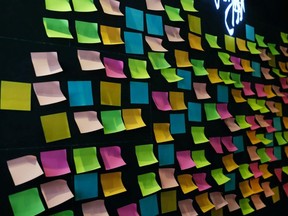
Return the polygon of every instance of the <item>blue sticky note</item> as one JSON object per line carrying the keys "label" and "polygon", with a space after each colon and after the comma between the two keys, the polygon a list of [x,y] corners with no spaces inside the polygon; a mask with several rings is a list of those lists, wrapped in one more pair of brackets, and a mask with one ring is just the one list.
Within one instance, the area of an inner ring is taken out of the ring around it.
{"label": "blue sticky note", "polygon": [[246,39],[248,40],[255,41],[255,32],[254,27],[251,26],[246,24]]}
{"label": "blue sticky note", "polygon": [[188,103],[188,121],[201,122],[202,118],[202,105],[201,103],[189,102]]}
{"label": "blue sticky note", "polygon": [[162,145],[158,145],[158,154],[159,166],[172,165],[174,164],[174,144],[164,144]]}
{"label": "blue sticky note", "polygon": [[157,198],[157,194],[153,194],[155,195],[148,196],[139,200],[139,201],[141,216],[155,216],[159,214],[159,210]]}
{"label": "blue sticky note", "polygon": [[181,134],[186,133],[185,118],[185,114],[170,114],[170,130],[171,134]]}
{"label": "blue sticky note", "polygon": [[282,130],[281,119],[280,117],[274,117],[273,120],[273,126],[276,130],[277,131],[281,131]]}
{"label": "blue sticky note", "polygon": [[125,13],[126,23],[126,27],[129,28],[136,30],[143,31],[144,29],[144,22],[143,11],[136,9],[128,7],[125,7]]}
{"label": "blue sticky note", "polygon": [[98,174],[96,173],[85,173],[87,174],[74,175],[74,184],[75,196],[75,200],[81,200],[98,197]]}
{"label": "blue sticky note", "polygon": [[274,153],[275,157],[279,160],[282,160],[282,150],[281,146],[276,146],[278,147],[274,147]]}
{"label": "blue sticky note", "polygon": [[261,78],[261,67],[260,63],[252,61],[251,66],[254,70],[254,72],[252,72],[252,76]]}
{"label": "blue sticky note", "polygon": [[79,106],[88,106],[93,105],[93,98],[91,81],[68,81],[68,90],[70,106],[72,107]]}
{"label": "blue sticky note", "polygon": [[126,53],[133,54],[142,54],[144,53],[143,44],[143,38],[142,33],[128,32],[124,32],[125,48]]}
{"label": "blue sticky note", "polygon": [[130,103],[133,104],[149,104],[149,100],[148,83],[146,82],[137,82],[131,81],[130,84]]}
{"label": "blue sticky note", "polygon": [[191,72],[186,70],[178,69],[177,70],[177,75],[183,78],[183,79],[177,82],[177,87],[180,89],[191,90],[192,83]]}
{"label": "blue sticky note", "polygon": [[224,185],[225,192],[227,192],[235,190],[236,186],[236,180],[235,173],[231,173],[227,174],[224,174],[229,178],[231,179],[226,183]]}
{"label": "blue sticky note", "polygon": [[273,143],[274,137],[273,133],[266,133],[265,135],[265,139],[266,138],[270,140],[272,140],[272,142],[265,146],[270,147],[274,146],[274,141]]}
{"label": "blue sticky note", "polygon": [[239,149],[234,152],[235,153],[239,153],[244,151],[244,145],[243,136],[241,135],[237,136],[235,136],[233,137],[233,141],[234,145]]}
{"label": "blue sticky note", "polygon": [[163,36],[163,25],[162,16],[149,14],[146,14],[146,20],[147,30],[148,34],[160,36]]}
{"label": "blue sticky note", "polygon": [[229,100],[228,87],[224,85],[217,85],[217,102],[228,103]]}

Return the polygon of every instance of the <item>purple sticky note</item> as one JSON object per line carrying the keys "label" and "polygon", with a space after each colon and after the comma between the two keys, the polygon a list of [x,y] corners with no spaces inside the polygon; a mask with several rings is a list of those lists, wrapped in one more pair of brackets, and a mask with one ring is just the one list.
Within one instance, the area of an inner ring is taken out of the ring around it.
{"label": "purple sticky note", "polygon": [[119,146],[112,146],[110,147],[104,147],[100,148],[100,153],[103,160],[104,164],[106,170],[110,170],[116,168],[126,165],[125,161],[122,159],[121,154],[121,150]]}

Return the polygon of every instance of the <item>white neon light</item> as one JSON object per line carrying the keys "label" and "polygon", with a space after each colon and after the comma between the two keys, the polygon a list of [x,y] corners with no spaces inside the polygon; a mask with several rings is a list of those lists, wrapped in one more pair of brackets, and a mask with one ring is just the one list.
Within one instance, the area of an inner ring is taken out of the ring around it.
{"label": "white neon light", "polygon": [[[225,26],[230,36],[234,34],[235,23],[237,26],[243,19],[243,15],[245,12],[245,5],[244,0],[222,0],[224,2],[228,2],[230,4],[226,7],[225,12]],[[221,5],[220,4],[220,0],[214,0],[215,4],[217,10],[219,10]],[[228,19],[228,18],[230,14],[231,18],[230,23]],[[231,25],[228,25],[229,24]]]}

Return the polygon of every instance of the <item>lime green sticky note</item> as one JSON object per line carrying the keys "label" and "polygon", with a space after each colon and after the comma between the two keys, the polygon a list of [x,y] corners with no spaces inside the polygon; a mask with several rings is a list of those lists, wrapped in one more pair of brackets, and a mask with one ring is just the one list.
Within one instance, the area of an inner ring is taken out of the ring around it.
{"label": "lime green sticky note", "polygon": [[264,134],[256,134],[256,137],[261,140],[261,142],[265,145],[267,145],[271,143],[272,141],[273,143],[273,140],[267,139]]}
{"label": "lime green sticky note", "polygon": [[148,57],[152,65],[155,70],[161,69],[165,69],[171,67],[171,65],[166,61],[165,57],[165,53],[148,52]]}
{"label": "lime green sticky note", "polygon": [[282,166],[282,171],[286,174],[288,175],[288,166],[284,166],[283,168]]}
{"label": "lime green sticky note", "polygon": [[135,150],[138,163],[139,167],[150,165],[158,162],[158,161],[155,156],[153,150],[153,144],[148,144],[144,145],[139,145],[135,146]]}
{"label": "lime green sticky note", "polygon": [[266,107],[266,100],[262,99],[258,99],[257,102],[258,105],[262,107],[259,111],[261,112],[259,113],[267,113],[271,111]]}
{"label": "lime green sticky note", "polygon": [[194,150],[196,151],[192,151],[192,158],[196,165],[196,168],[201,168],[207,166],[211,164],[206,158],[205,154],[205,150]]}
{"label": "lime green sticky note", "polygon": [[42,212],[46,210],[45,209],[43,205],[37,188],[33,188],[23,191],[10,195],[9,194],[9,199],[14,215],[15,216],[26,216],[37,215]]}
{"label": "lime green sticky note", "polygon": [[131,76],[132,78],[137,79],[146,79],[150,78],[150,77],[147,71],[147,62],[144,60],[133,59],[129,58],[128,61],[128,65],[130,70]]}
{"label": "lime green sticky note", "polygon": [[272,68],[272,72],[278,76],[278,77],[283,78],[287,76],[282,74],[281,74],[279,69],[275,68]]}
{"label": "lime green sticky note", "polygon": [[251,54],[258,54],[262,53],[258,50],[257,50],[256,46],[258,45],[256,43],[249,41],[247,41],[247,46]]}
{"label": "lime green sticky note", "polygon": [[234,81],[230,78],[230,72],[219,71],[219,76],[227,86],[229,84],[233,84],[236,82]]}
{"label": "lime green sticky note", "polygon": [[224,175],[223,170],[223,168],[217,168],[219,169],[215,169],[211,170],[211,174],[214,179],[217,183],[219,185],[221,185],[226,183],[231,180],[230,179],[230,178]]}
{"label": "lime green sticky note", "polygon": [[50,215],[53,216],[74,216],[74,214],[72,210],[67,210],[65,211],[60,212]]}
{"label": "lime green sticky note", "polygon": [[249,104],[253,111],[256,111],[261,109],[263,107],[261,106],[258,104],[257,105],[256,98],[248,98],[247,101],[248,105]]}
{"label": "lime green sticky note", "polygon": [[217,111],[216,103],[206,103],[204,104],[204,108],[206,115],[207,122],[208,121],[214,120],[221,119],[221,117]]}
{"label": "lime green sticky note", "polygon": [[250,199],[248,198],[244,198],[239,200],[239,205],[241,209],[243,215],[246,215],[251,213],[255,211],[250,205],[250,203],[249,205]]}
{"label": "lime green sticky note", "polygon": [[235,48],[235,38],[231,36],[227,35],[224,36],[225,42],[225,46],[226,50],[231,52],[235,53],[236,49]]}
{"label": "lime green sticky note", "polygon": [[191,132],[193,139],[193,140],[195,144],[199,144],[209,142],[209,138],[208,140],[206,136],[205,135],[205,131],[204,133],[205,127],[201,127],[193,126],[191,128]]}
{"label": "lime green sticky note", "polygon": [[185,12],[186,11],[193,12],[197,12],[199,11],[195,9],[194,4],[194,0],[180,0],[182,6]]}
{"label": "lime green sticky note", "polygon": [[267,44],[270,51],[272,55],[280,55],[280,54],[276,48],[276,44],[270,43]]}
{"label": "lime green sticky note", "polygon": [[94,6],[94,1],[92,0],[72,0],[74,9],[74,11],[79,12],[92,12],[97,11],[97,9],[95,5]]}
{"label": "lime green sticky note", "polygon": [[77,39],[79,43],[88,43],[86,44],[95,43],[100,43],[101,41],[98,31],[98,24],[96,23],[81,21],[76,20],[75,22],[75,26],[77,35]]}
{"label": "lime green sticky note", "polygon": [[0,108],[4,110],[13,110],[26,111],[30,111],[31,109],[31,84],[29,83],[14,82],[6,81],[1,81],[1,95]]}
{"label": "lime green sticky note", "polygon": [[236,114],[235,119],[240,128],[243,129],[250,128],[252,125],[246,122],[246,116],[244,115],[237,115]]}
{"label": "lime green sticky note", "polygon": [[234,65],[233,62],[230,61],[230,55],[226,53],[222,52],[218,52],[218,56],[221,60],[224,65]]}
{"label": "lime green sticky note", "polygon": [[173,7],[166,5],[164,7],[170,21],[184,21],[180,15],[180,9],[178,8]]}
{"label": "lime green sticky note", "polygon": [[264,148],[259,148],[258,150],[257,148],[257,153],[260,158],[261,163],[265,163],[270,161],[271,159],[267,154],[265,150],[267,149]]}
{"label": "lime green sticky note", "polygon": [[190,31],[199,35],[203,34],[202,33],[201,23],[201,19],[200,17],[188,14],[188,18],[189,28]]}
{"label": "lime green sticky note", "polygon": [[45,0],[45,6],[46,10],[48,10],[62,12],[72,11],[71,6],[70,8],[69,0]]}
{"label": "lime green sticky note", "polygon": [[161,73],[164,78],[165,78],[168,83],[177,82],[184,79],[184,78],[177,75],[176,73],[176,69],[174,68],[168,68],[166,69],[161,69]]}
{"label": "lime green sticky note", "polygon": [[281,35],[282,40],[284,43],[288,43],[288,33],[280,32],[280,37]]}
{"label": "lime green sticky note", "polygon": [[123,131],[126,129],[121,115],[121,110],[111,110],[109,111],[101,111],[101,116],[102,122],[104,129],[104,134],[109,134]]}
{"label": "lime green sticky note", "polygon": [[142,195],[142,196],[146,196],[154,193],[160,190],[161,190],[161,188],[157,182],[155,173],[151,172],[149,173],[142,174],[137,176],[138,182]]}
{"label": "lime green sticky note", "polygon": [[81,148],[73,149],[73,155],[76,171],[77,174],[86,172],[98,169],[101,167],[98,160],[97,156],[96,147],[84,147],[86,148]]}
{"label": "lime green sticky note", "polygon": [[193,69],[195,76],[204,76],[209,74],[207,70],[205,69],[204,64],[204,60],[191,59],[190,61],[191,61]]}
{"label": "lime green sticky note", "polygon": [[284,145],[287,144],[287,141],[283,138],[282,133],[280,130],[279,132],[275,132],[274,134],[277,142],[279,146],[280,145]]}
{"label": "lime green sticky note", "polygon": [[219,49],[222,48],[218,45],[217,40],[217,36],[205,33],[205,39],[206,39],[208,43],[211,48]]}
{"label": "lime green sticky note", "polygon": [[43,17],[43,22],[46,32],[47,36],[50,38],[62,38],[73,39],[73,37],[70,32],[68,20],[62,19],[49,18]]}
{"label": "lime green sticky note", "polygon": [[269,47],[265,44],[264,40],[264,36],[263,36],[256,34],[255,33],[255,37],[259,47],[263,47],[264,48]]}
{"label": "lime green sticky note", "polygon": [[60,140],[66,139],[71,137],[70,132],[67,116],[66,112],[61,112],[63,113],[51,114],[43,116],[40,117],[42,125],[43,131],[44,131],[45,139],[47,143]]}
{"label": "lime green sticky note", "polygon": [[253,173],[250,172],[249,168],[249,164],[245,163],[244,164],[240,164],[238,170],[239,168],[239,171],[243,179],[247,179],[253,176],[254,176]]}
{"label": "lime green sticky note", "polygon": [[235,73],[230,73],[231,78],[234,82],[234,87],[237,88],[242,88],[244,87],[241,81],[241,74]]}

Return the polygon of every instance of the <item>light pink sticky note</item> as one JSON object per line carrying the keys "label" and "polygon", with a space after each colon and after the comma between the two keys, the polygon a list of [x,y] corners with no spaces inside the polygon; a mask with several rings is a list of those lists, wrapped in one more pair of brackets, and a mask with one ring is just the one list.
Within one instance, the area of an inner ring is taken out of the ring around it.
{"label": "light pink sticky note", "polygon": [[280,87],[275,85],[272,85],[272,88],[276,95],[280,97],[284,97],[285,95],[286,94],[280,91]]}
{"label": "light pink sticky note", "polygon": [[273,120],[271,119],[267,119],[266,122],[266,123],[270,125],[266,127],[265,128],[267,132],[267,133],[271,133],[276,131],[276,128],[273,127]]}
{"label": "light pink sticky note", "polygon": [[270,182],[263,182],[262,181],[261,186],[264,191],[265,196],[266,198],[274,195],[274,193],[270,186]]}
{"label": "light pink sticky note", "polygon": [[234,144],[232,140],[232,136],[223,136],[225,137],[221,137],[221,140],[223,144],[229,152],[233,152],[238,150],[238,149]]}
{"label": "light pink sticky note", "polygon": [[158,11],[163,11],[165,10],[161,2],[161,0],[146,0],[147,9],[149,10]]}
{"label": "light pink sticky note", "polygon": [[169,96],[168,92],[153,91],[152,93],[152,97],[155,104],[158,109],[163,111],[167,111],[172,110],[172,108],[169,101],[168,96]]}
{"label": "light pink sticky note", "polygon": [[63,175],[71,172],[71,171],[68,164],[67,159],[66,149],[61,149],[63,150],[56,150],[41,152],[40,155],[41,162],[43,167],[44,171],[46,177],[50,177]]}
{"label": "light pink sticky note", "polygon": [[264,115],[255,115],[255,118],[256,120],[260,126],[261,127],[267,127],[271,125],[272,124],[270,124],[265,120],[264,119]]}
{"label": "light pink sticky note", "polygon": [[161,185],[162,189],[173,188],[179,186],[179,185],[176,180],[174,176],[175,168],[160,168],[158,172],[159,172],[160,182],[161,180]]}
{"label": "light pink sticky note", "polygon": [[255,86],[256,92],[258,97],[267,97],[267,95],[265,91],[264,90],[264,84],[262,84],[256,83]]}
{"label": "light pink sticky note", "polygon": [[231,55],[230,60],[234,65],[234,69],[237,70],[244,70],[242,66],[241,65],[241,59],[237,57],[233,56],[232,57]]}
{"label": "light pink sticky note", "polygon": [[206,173],[196,173],[192,175],[193,180],[194,180],[196,185],[197,185],[199,191],[203,191],[208,189],[212,187],[212,186],[207,183],[206,178]]}
{"label": "light pink sticky note", "polygon": [[257,151],[257,147],[255,146],[247,146],[247,151],[251,161],[252,161],[260,160],[260,158],[256,151]]}
{"label": "light pink sticky note", "polygon": [[104,13],[117,16],[123,16],[123,14],[120,10],[120,2],[115,0],[100,0],[100,3],[102,7]]}
{"label": "light pink sticky note", "polygon": [[86,133],[96,131],[102,129],[103,129],[103,125],[100,122],[97,116],[97,112],[93,111],[83,111],[81,112],[75,112],[74,115],[74,119],[79,129],[80,133]]}
{"label": "light pink sticky note", "polygon": [[280,78],[280,82],[283,89],[288,89],[287,77],[282,77],[284,78]]}
{"label": "light pink sticky note", "polygon": [[256,123],[255,118],[255,116],[246,116],[246,118],[245,118],[248,124],[249,123],[251,125],[250,129],[253,130],[255,130],[261,127]]}
{"label": "light pink sticky note", "polygon": [[213,192],[209,193],[209,196],[211,200],[214,205],[216,210],[220,209],[229,204],[228,203],[224,198],[225,197],[223,197],[221,192]]}
{"label": "light pink sticky note", "polygon": [[82,210],[83,216],[96,216],[94,215],[101,216],[109,216],[109,215],[105,206],[104,201],[105,200],[97,200],[93,201],[85,203],[82,204]]}
{"label": "light pink sticky note", "polygon": [[222,120],[229,118],[233,117],[232,116],[228,110],[228,104],[226,103],[222,103],[220,104],[216,104],[216,107],[217,111],[219,114]]}
{"label": "light pink sticky note", "polygon": [[261,53],[259,55],[262,61],[268,61],[272,59],[266,54],[266,49],[258,49]]}
{"label": "light pink sticky note", "polygon": [[198,214],[194,208],[193,206],[193,202],[192,199],[187,199],[179,201],[178,200],[178,205],[182,216],[197,216]]}
{"label": "light pink sticky note", "polygon": [[[172,42],[181,42],[185,40],[180,36],[180,28],[175,27],[166,25],[164,25],[165,32],[169,41]],[[149,0],[152,1],[154,0]]]}
{"label": "light pink sticky note", "polygon": [[251,90],[251,83],[249,82],[243,82],[242,80],[242,83],[244,87],[243,86],[243,91],[245,96],[251,96],[256,94]]}
{"label": "light pink sticky note", "polygon": [[82,70],[85,71],[89,71],[103,69],[105,68],[100,58],[100,52],[87,50],[77,50],[78,59]]}
{"label": "light pink sticky note", "polygon": [[272,76],[271,76],[269,72],[272,70],[269,68],[267,68],[261,67],[261,71],[266,80],[271,80],[276,79]]}
{"label": "light pink sticky note", "polygon": [[151,50],[159,52],[164,52],[169,51],[163,47],[162,44],[163,39],[154,37],[146,36],[145,35],[145,39],[147,43],[151,49]]}
{"label": "light pink sticky note", "polygon": [[208,94],[206,89],[207,83],[201,83],[193,82],[193,86],[196,96],[196,97],[198,100],[207,99],[211,98],[212,97]]}
{"label": "light pink sticky note", "polygon": [[274,168],[274,172],[276,176],[280,183],[281,181],[282,183],[282,168]]}
{"label": "light pink sticky note", "polygon": [[235,118],[228,118],[224,120],[225,123],[231,132],[234,132],[240,130],[242,129],[235,123]]}
{"label": "light pink sticky note", "polygon": [[275,107],[275,102],[273,101],[266,101],[266,104],[269,109],[272,113],[276,113],[280,111]]}
{"label": "light pink sticky note", "polygon": [[259,194],[255,194],[251,196],[251,199],[257,211],[258,210],[259,210],[265,207],[266,207],[266,206],[261,199]]}
{"label": "light pink sticky note", "polygon": [[126,165],[125,161],[122,159],[121,154],[121,148],[118,146],[112,146],[110,147],[104,147],[100,148],[100,153],[103,160],[104,164],[106,170],[110,170],[116,168]]}
{"label": "light pink sticky note", "polygon": [[226,201],[227,201],[228,205],[229,212],[230,212],[240,209],[240,207],[236,201],[236,195],[234,194],[228,194],[224,196]]}
{"label": "light pink sticky note", "polygon": [[210,136],[209,141],[211,145],[215,151],[215,152],[219,154],[223,154],[223,151],[221,143],[221,138],[219,137],[211,137]]}
{"label": "light pink sticky note", "polygon": [[186,150],[182,151],[177,151],[176,153],[176,157],[179,164],[181,170],[183,170],[191,168],[196,166],[195,162],[192,159],[191,155],[191,151],[189,150]]}
{"label": "light pink sticky note", "polygon": [[120,60],[113,59],[105,57],[103,59],[105,67],[107,77],[116,78],[127,78],[123,71],[124,67],[124,62]]}
{"label": "light pink sticky note", "polygon": [[249,167],[254,176],[254,178],[258,178],[262,176],[263,175],[262,171],[259,170],[258,162],[253,162],[255,163],[251,163],[250,162]]}
{"label": "light pink sticky note", "polygon": [[137,205],[136,203],[132,203],[132,204],[127,205],[117,209],[118,215],[121,216],[139,216],[138,212],[137,211]]}

